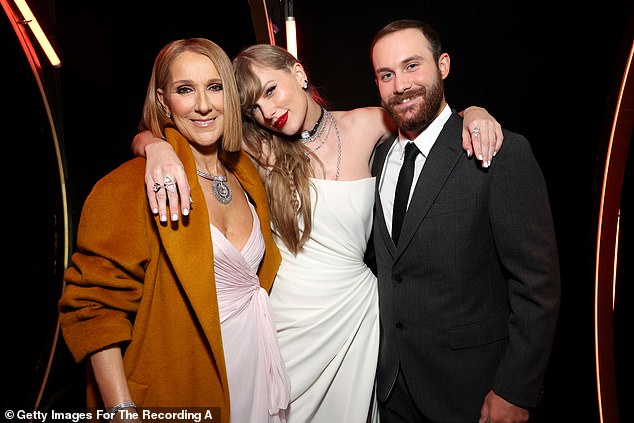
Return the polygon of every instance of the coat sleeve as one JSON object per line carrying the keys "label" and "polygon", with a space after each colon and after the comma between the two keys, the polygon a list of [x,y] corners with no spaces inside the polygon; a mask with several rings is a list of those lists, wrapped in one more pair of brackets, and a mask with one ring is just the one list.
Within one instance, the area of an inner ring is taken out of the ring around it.
{"label": "coat sleeve", "polygon": [[524,137],[516,134],[505,133],[505,145],[492,165],[493,179],[490,198],[490,215],[495,244],[507,278],[510,315],[508,326],[509,342],[507,351],[499,366],[492,390],[508,401],[523,407],[535,407],[541,391],[544,374],[552,347],[558,315],[560,299],[560,274],[555,232],[545,180],[528,142]]}
{"label": "coat sleeve", "polygon": [[142,160],[135,159],[123,165],[105,177],[96,184],[84,203],[77,233],[77,246],[65,275],[65,288],[58,305],[63,336],[75,360],[79,362],[91,354],[110,345],[128,341],[132,338],[132,323],[141,299],[146,265],[149,261],[152,249],[152,239],[156,239],[153,217],[148,207],[145,191]]}

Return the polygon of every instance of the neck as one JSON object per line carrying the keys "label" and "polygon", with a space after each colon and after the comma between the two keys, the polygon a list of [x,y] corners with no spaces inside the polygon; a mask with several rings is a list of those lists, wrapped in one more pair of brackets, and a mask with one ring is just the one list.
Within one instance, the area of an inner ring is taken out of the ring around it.
{"label": "neck", "polygon": [[[317,104],[313,102],[313,104],[318,108],[314,111],[311,111],[309,106],[309,111],[305,120],[305,122],[313,122],[307,129],[307,125],[305,124],[300,132],[296,136],[297,140],[305,142],[309,142],[316,138],[319,129],[323,122],[325,115],[325,109]],[[309,115],[314,116],[316,113],[316,118],[313,119],[312,116],[309,120]]]}
{"label": "neck", "polygon": [[220,175],[224,174],[224,167],[218,156],[217,151],[213,154],[205,155],[199,153],[195,151],[194,156],[197,169],[202,171],[208,173],[216,175]]}

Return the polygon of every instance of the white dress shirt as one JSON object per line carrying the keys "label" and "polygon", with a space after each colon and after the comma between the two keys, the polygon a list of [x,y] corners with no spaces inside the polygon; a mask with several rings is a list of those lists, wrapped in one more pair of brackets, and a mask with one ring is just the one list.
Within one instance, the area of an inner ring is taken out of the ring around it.
{"label": "white dress shirt", "polygon": [[442,111],[419,136],[412,141],[408,140],[400,131],[396,141],[394,142],[387,155],[380,180],[379,192],[383,208],[384,217],[390,234],[392,229],[392,220],[396,186],[399,173],[403,163],[405,146],[409,142],[414,142],[422,154],[417,155],[415,162],[414,177],[411,188],[408,202],[408,206],[417,182],[428,154],[447,121],[451,115],[451,108],[447,104]]}

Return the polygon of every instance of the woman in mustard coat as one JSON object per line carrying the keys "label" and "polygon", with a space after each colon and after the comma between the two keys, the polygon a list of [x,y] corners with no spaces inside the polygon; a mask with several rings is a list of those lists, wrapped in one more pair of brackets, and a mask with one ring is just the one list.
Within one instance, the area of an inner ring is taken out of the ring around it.
{"label": "woman in mustard coat", "polygon": [[[206,410],[216,422],[282,422],[289,399],[288,378],[277,345],[267,296],[281,259],[271,235],[265,189],[249,157],[241,150],[241,123],[237,89],[230,61],[220,47],[205,39],[189,39],[170,43],[157,55],[145,102],[142,125],[168,140],[177,153],[192,184],[191,196],[197,212],[179,222],[161,223],[147,206],[144,158],[131,159],[99,181],[85,201],[78,230],[77,249],[65,274],[66,287],[58,305],[64,339],[77,362],[87,361],[90,369],[88,381],[88,409],[94,418],[141,418],[147,410],[171,413]],[[150,187],[157,196],[178,190],[173,178],[166,177],[164,183]]]}

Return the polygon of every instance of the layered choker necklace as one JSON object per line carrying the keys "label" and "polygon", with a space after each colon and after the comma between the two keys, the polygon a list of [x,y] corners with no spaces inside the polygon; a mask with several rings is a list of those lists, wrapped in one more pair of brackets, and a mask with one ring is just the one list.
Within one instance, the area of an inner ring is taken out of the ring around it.
{"label": "layered choker necklace", "polygon": [[218,176],[208,173],[202,171],[198,169],[196,171],[198,175],[212,182],[212,192],[218,201],[223,204],[227,204],[231,201],[232,197],[232,193],[231,189],[227,184],[227,176]]}
{"label": "layered choker necklace", "polygon": [[304,153],[305,157],[310,161],[311,155],[316,155],[317,151],[321,149],[327,142],[329,137],[331,128],[334,127],[335,131],[337,147],[336,169],[335,180],[339,180],[340,172],[341,168],[342,148],[341,138],[340,135],[336,120],[330,113],[322,108],[322,114],[320,118],[319,125],[320,126],[310,141],[301,140],[301,142],[305,144],[318,138],[321,136],[326,126],[328,128],[325,134],[317,145],[310,147],[306,145]]}
{"label": "layered choker necklace", "polygon": [[324,117],[326,116],[326,111],[322,106],[321,110],[320,115],[317,121],[311,130],[304,130],[300,132],[296,139],[301,142],[306,144],[311,142],[318,138],[323,131],[325,126],[325,121]]}

